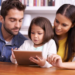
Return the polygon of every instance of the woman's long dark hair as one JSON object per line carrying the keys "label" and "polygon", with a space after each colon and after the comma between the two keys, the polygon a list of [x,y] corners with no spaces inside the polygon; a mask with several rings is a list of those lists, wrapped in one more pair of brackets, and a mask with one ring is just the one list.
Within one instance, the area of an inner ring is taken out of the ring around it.
{"label": "woman's long dark hair", "polygon": [[[75,6],[74,5],[66,4],[65,4],[63,5],[57,10],[56,14],[60,14],[63,15],[71,20],[73,27],[68,31],[68,35],[67,40],[65,44],[65,52],[64,57],[65,57],[67,53],[67,58],[63,61],[70,61],[68,60],[72,58],[73,55],[74,57],[75,49]],[[57,38],[57,35],[55,33],[55,38]],[[68,54],[66,50],[68,49]],[[67,49],[67,47],[68,47],[68,48]]]}

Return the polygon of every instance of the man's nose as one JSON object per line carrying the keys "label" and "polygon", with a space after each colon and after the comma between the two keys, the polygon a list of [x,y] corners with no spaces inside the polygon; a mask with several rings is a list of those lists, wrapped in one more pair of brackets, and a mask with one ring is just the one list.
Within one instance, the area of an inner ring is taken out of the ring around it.
{"label": "man's nose", "polygon": [[20,27],[20,23],[18,22],[17,21],[15,27],[19,28]]}

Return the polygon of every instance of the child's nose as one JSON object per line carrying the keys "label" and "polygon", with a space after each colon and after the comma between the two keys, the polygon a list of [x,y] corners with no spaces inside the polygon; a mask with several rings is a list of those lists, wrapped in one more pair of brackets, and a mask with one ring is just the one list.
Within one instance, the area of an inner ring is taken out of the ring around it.
{"label": "child's nose", "polygon": [[36,37],[39,35],[35,34],[35,38]]}

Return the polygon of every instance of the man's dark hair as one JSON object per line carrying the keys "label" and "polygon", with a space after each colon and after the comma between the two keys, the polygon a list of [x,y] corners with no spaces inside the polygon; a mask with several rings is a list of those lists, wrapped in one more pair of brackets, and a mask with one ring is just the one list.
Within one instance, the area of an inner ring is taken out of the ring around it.
{"label": "man's dark hair", "polygon": [[19,0],[5,0],[7,1],[3,1],[1,5],[1,15],[3,16],[4,20],[7,14],[10,9],[15,9],[15,8],[21,11],[25,11],[26,6],[22,4]]}

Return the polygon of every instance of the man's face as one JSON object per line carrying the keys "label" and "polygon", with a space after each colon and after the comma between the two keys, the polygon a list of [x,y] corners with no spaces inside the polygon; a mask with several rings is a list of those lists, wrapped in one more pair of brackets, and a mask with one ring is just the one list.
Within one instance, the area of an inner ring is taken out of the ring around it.
{"label": "man's face", "polygon": [[24,12],[22,11],[20,11],[16,9],[10,9],[5,17],[4,24],[3,22],[3,26],[5,30],[5,31],[12,35],[17,35],[20,29],[22,24],[23,16]]}

